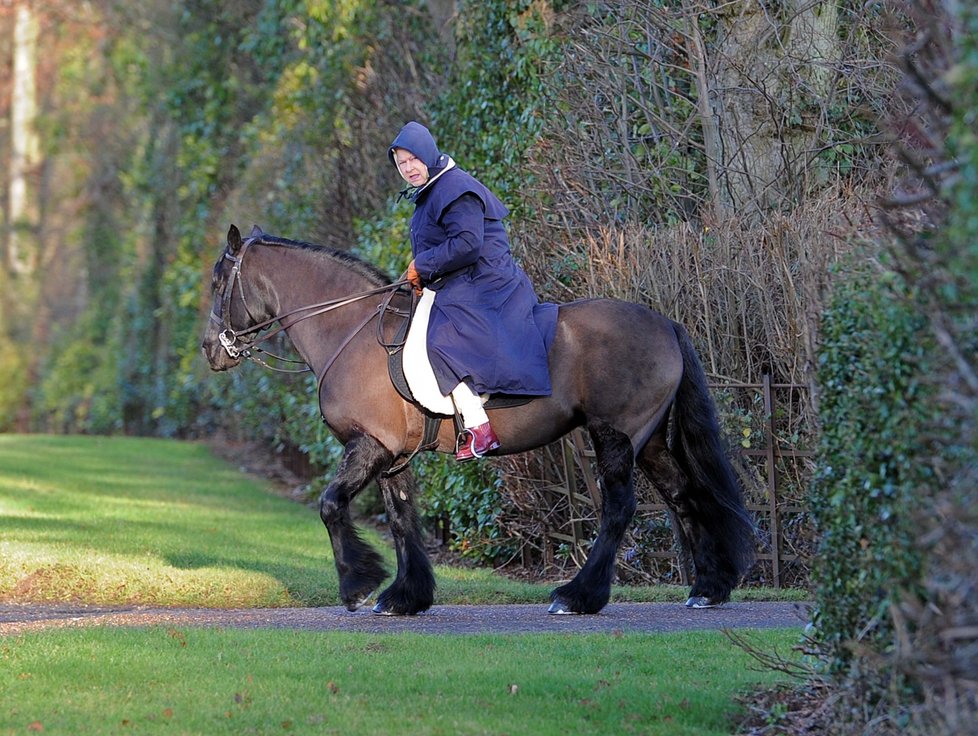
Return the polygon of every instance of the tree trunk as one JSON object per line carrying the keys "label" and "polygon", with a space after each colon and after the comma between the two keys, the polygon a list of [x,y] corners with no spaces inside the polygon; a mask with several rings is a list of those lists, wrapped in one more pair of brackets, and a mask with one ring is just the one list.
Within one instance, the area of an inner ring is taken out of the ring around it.
{"label": "tree trunk", "polygon": [[750,0],[729,3],[718,17],[722,30],[714,68],[716,89],[720,103],[716,108],[719,129],[723,203],[738,212],[763,211],[792,205],[803,197],[817,143],[809,111],[818,109],[830,95],[840,53],[838,38],[838,9],[834,1],[786,0],[779,5]]}
{"label": "tree trunk", "polygon": [[11,144],[9,174],[7,257],[6,267],[15,280],[30,281],[36,267],[38,254],[37,242],[38,222],[38,168],[41,158],[39,137],[35,126],[37,114],[37,92],[35,74],[37,57],[38,21],[29,0],[23,0],[16,6],[13,45],[13,73],[11,103]]}
{"label": "tree trunk", "polygon": [[435,24],[435,28],[440,38],[440,42],[446,46],[450,55],[454,56],[455,48],[454,28],[457,12],[456,0],[428,0],[425,4]]}
{"label": "tree trunk", "polygon": [[18,357],[5,361],[5,368],[15,372],[8,376],[0,413],[7,422],[12,418],[15,431],[27,431],[30,427],[31,408],[26,389],[35,382],[40,350],[30,350],[36,324],[34,312],[38,302],[37,270],[39,255],[39,191],[41,152],[39,136],[36,128],[38,101],[36,74],[39,23],[31,0],[20,0],[14,9],[10,114],[10,146],[8,172],[8,192],[5,246],[0,259],[0,343]]}

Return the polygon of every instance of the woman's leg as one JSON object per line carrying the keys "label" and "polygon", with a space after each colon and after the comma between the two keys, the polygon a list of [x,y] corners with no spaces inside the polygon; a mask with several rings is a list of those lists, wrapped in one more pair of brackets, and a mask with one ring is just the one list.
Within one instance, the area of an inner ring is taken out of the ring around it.
{"label": "woman's leg", "polygon": [[470,429],[489,422],[488,416],[484,409],[482,400],[464,379],[453,390],[451,395],[456,408],[462,418],[464,428]]}

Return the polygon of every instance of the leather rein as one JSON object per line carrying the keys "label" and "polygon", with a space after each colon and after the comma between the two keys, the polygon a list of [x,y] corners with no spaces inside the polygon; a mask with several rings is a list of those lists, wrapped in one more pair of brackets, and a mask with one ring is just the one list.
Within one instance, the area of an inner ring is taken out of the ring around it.
{"label": "leather rein", "polygon": [[[389,296],[381,302],[376,310],[370,313],[348,334],[334,353],[325,363],[318,380],[317,395],[321,389],[327,371],[350,343],[376,316],[388,309],[394,292],[409,282],[403,280],[345,297],[303,306],[265,320],[242,330],[234,330],[229,319],[234,290],[236,283],[247,315],[252,316],[246,300],[241,272],[245,255],[249,247],[260,239],[256,236],[245,240],[238,256],[233,255],[226,250],[222,257],[232,262],[232,271],[221,294],[221,317],[210,311],[210,319],[218,323],[222,330],[219,334],[220,344],[232,360],[242,357],[256,362],[271,370],[288,373],[295,373],[312,371],[311,365],[297,370],[277,368],[254,356],[252,352],[261,352],[281,362],[300,363],[304,362],[279,357],[258,348],[257,344],[268,340],[300,321],[329,312],[379,294],[389,292]],[[262,335],[257,334],[277,322],[279,326]],[[250,341],[239,346],[240,338],[255,335]]]}

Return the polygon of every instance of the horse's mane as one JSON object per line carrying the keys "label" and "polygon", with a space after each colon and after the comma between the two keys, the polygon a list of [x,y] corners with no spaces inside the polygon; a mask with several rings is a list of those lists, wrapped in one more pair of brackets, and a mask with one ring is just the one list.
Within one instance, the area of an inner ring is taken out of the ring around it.
{"label": "horse's mane", "polygon": [[321,245],[274,236],[263,233],[254,242],[258,244],[281,247],[295,248],[314,252],[339,262],[343,266],[366,278],[375,286],[384,286],[392,283],[391,278],[384,272],[380,268],[352,253]]}

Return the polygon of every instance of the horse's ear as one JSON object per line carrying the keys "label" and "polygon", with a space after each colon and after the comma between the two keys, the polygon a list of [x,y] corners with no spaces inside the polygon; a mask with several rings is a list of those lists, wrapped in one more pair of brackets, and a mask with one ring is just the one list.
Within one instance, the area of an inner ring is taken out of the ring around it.
{"label": "horse's ear", "polygon": [[233,253],[240,249],[242,242],[240,232],[236,226],[232,223],[227,234],[227,241],[228,249]]}
{"label": "horse's ear", "polygon": [[255,239],[261,239],[265,234],[261,228],[255,223],[249,237]]}

